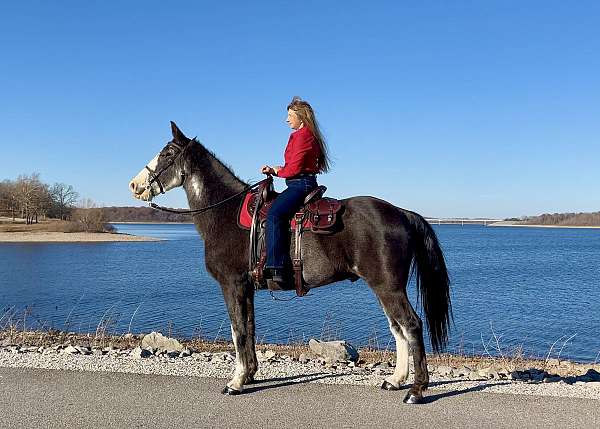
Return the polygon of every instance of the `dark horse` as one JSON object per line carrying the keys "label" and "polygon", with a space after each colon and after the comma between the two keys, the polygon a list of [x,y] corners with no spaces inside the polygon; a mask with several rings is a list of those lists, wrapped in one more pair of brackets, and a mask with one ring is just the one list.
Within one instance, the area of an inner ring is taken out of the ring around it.
{"label": "dark horse", "polygon": [[[429,382],[423,336],[423,324],[408,299],[406,289],[411,272],[416,273],[416,283],[426,318],[433,350],[438,352],[444,349],[448,340],[448,328],[451,317],[449,281],[443,254],[433,230],[423,217],[376,198],[362,196],[341,200],[345,209],[341,217],[343,228],[334,234],[326,236],[306,232],[303,239],[303,277],[309,287],[314,288],[347,279],[364,279],[380,301],[396,343],[397,361],[394,373],[385,379],[381,388],[397,391],[407,379],[409,372],[409,346],[414,357],[414,382],[403,401],[410,403],[420,403]],[[230,317],[232,337],[236,352],[235,374],[222,391],[226,394],[241,394],[244,384],[252,383],[258,366],[255,350],[254,288],[248,273],[249,232],[240,228],[237,223],[238,210],[243,198],[242,194],[212,209],[194,215],[194,222],[205,243],[205,258],[207,270],[220,284]],[[136,198],[149,201],[155,196],[178,186],[184,186],[191,210],[196,210],[213,205],[245,190],[248,186],[198,141],[187,137],[171,122],[173,138],[130,183],[130,188]]]}

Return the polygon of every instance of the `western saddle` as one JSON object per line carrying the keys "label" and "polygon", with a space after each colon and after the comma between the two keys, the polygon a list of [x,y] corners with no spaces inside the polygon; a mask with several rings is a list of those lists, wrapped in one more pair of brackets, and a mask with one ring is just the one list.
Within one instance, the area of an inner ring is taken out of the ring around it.
{"label": "western saddle", "polygon": [[290,221],[290,227],[294,237],[294,250],[292,261],[294,276],[294,285],[288,284],[280,284],[271,280],[265,280],[263,273],[266,261],[265,229],[267,214],[275,199],[279,194],[273,190],[272,176],[268,177],[257,189],[248,192],[240,208],[239,221],[239,226],[250,231],[249,274],[253,281],[256,289],[262,289],[266,287],[271,291],[287,290],[295,288],[297,296],[303,297],[308,291],[302,276],[302,255],[301,244],[303,232],[308,230],[316,234],[332,234],[339,229],[337,216],[343,206],[339,200],[323,196],[327,188],[323,186],[319,186],[307,195],[301,208]]}

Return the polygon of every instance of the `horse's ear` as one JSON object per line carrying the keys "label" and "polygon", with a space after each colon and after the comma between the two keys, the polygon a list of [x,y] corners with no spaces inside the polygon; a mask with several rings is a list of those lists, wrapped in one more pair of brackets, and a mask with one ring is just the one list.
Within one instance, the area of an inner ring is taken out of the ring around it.
{"label": "horse's ear", "polygon": [[181,131],[173,121],[170,121],[173,138],[174,141],[180,143],[187,143],[189,140]]}

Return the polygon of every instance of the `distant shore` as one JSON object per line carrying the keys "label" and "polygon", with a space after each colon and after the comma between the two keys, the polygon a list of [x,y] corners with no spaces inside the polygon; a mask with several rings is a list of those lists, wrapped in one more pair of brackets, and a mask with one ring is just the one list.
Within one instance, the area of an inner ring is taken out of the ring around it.
{"label": "distant shore", "polygon": [[35,231],[27,231],[25,232],[0,232],[0,243],[74,243],[93,242],[97,243],[104,242],[135,242],[160,241],[160,239],[151,237],[137,236],[127,234],[115,233],[98,233],[76,232],[71,233],[59,232]]}
{"label": "distant shore", "polygon": [[195,223],[191,221],[189,222],[171,222],[151,221],[112,221],[106,223],[113,224],[176,224],[174,225],[183,224],[193,224]]}
{"label": "distant shore", "polygon": [[600,229],[600,226],[584,226],[562,225],[548,225],[532,224],[528,224],[518,223],[510,221],[504,221],[500,222],[497,222],[489,224],[486,226],[495,227],[520,227],[543,228],[550,228],[555,229],[559,228],[574,229]]}

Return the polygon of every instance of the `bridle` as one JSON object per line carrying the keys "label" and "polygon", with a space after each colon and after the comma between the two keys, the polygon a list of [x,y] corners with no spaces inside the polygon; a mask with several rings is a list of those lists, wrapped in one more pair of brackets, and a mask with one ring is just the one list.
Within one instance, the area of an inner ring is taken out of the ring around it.
{"label": "bridle", "polygon": [[[146,170],[148,170],[150,178],[146,186],[146,188],[152,197],[156,196],[151,186],[156,182],[158,184],[160,191],[159,195],[165,193],[163,184],[160,179],[160,177],[164,172],[175,164],[179,158],[184,152],[185,146],[183,147],[174,142],[169,142],[168,147],[176,148],[176,152],[171,158],[171,159],[158,173],[153,170],[147,165],[145,167]],[[182,185],[185,180],[185,174],[182,170],[181,177],[182,175]]]}
{"label": "bridle", "polygon": [[[150,179],[146,187],[151,197],[156,196],[152,188],[153,183],[157,183],[160,190],[160,195],[165,193],[163,184],[160,179],[160,176],[168,169],[176,163],[183,153],[187,145],[181,146],[173,141],[167,145],[177,149],[177,151],[168,163],[160,171],[156,172],[146,165],[145,168],[149,171]],[[166,212],[178,214],[198,214],[219,206],[239,196],[256,187],[260,186],[264,182],[272,180],[272,178],[269,174],[268,177],[254,184],[246,186],[243,190],[223,200],[211,205],[195,210],[181,210],[171,209],[149,202],[149,206],[154,209]],[[182,170],[181,174],[182,178],[182,185],[185,181],[186,175]],[[195,141],[195,138],[189,141]]]}

